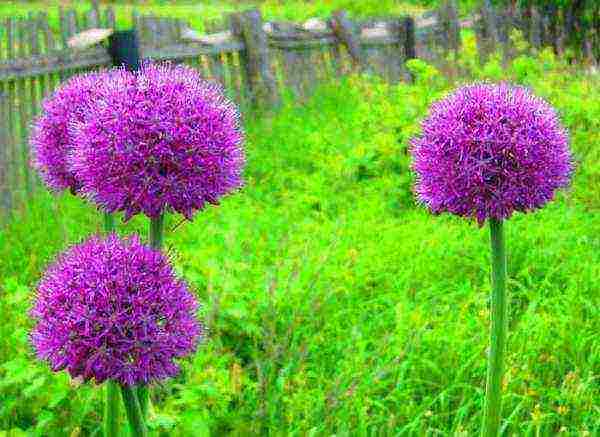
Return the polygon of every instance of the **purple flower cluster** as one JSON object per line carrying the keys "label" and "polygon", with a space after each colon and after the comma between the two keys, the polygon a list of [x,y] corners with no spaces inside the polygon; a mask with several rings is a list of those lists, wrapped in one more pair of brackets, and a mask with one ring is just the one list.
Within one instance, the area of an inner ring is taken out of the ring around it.
{"label": "purple flower cluster", "polygon": [[65,369],[73,376],[100,383],[108,379],[127,385],[146,383],[174,376],[179,370],[173,359],[193,353],[203,334],[203,329],[196,318],[198,303],[182,280],[177,279],[167,258],[158,251],[141,244],[136,236],[123,241],[113,234],[104,239],[94,237],[69,249],[47,270],[38,287],[36,299],[31,313],[37,323],[31,334],[31,340],[39,358],[48,361],[54,371]]}
{"label": "purple flower cluster", "polygon": [[81,186],[67,165],[67,158],[73,147],[70,131],[71,124],[82,119],[86,107],[94,98],[94,93],[99,82],[107,80],[112,76],[120,74],[122,70],[114,70],[110,72],[97,73],[75,76],[59,87],[55,93],[43,102],[41,115],[35,122],[30,140],[33,151],[32,166],[36,168],[45,184],[53,191],[58,192],[69,188],[75,194]]}
{"label": "purple flower cluster", "polygon": [[556,190],[568,185],[573,169],[573,163],[568,144],[568,137],[553,108],[543,100],[533,95],[526,88],[502,84],[496,85],[483,83],[465,86],[433,105],[428,116],[422,123],[422,135],[412,140],[413,168],[417,175],[416,193],[419,199],[434,213],[448,212],[461,216],[475,218],[481,226],[488,219],[507,219],[516,211],[526,212],[539,208],[552,199]]}
{"label": "purple flower cluster", "polygon": [[145,64],[139,72],[100,84],[96,92],[94,104],[89,107],[84,120],[74,125],[75,150],[70,159],[71,167],[82,184],[81,192],[108,212],[125,211],[125,220],[140,212],[154,218],[166,211],[180,212],[188,219],[208,204],[218,204],[218,199],[242,186],[242,171],[245,161],[238,111],[233,103],[225,97],[219,85],[202,79],[197,71],[185,66]]}

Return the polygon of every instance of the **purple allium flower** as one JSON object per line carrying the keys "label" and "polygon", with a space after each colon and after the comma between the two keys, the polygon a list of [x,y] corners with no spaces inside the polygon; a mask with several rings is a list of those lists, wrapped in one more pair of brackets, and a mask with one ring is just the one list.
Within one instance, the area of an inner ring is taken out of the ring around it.
{"label": "purple allium flower", "polygon": [[34,123],[30,140],[33,153],[32,164],[38,171],[42,179],[49,189],[56,192],[69,189],[74,195],[80,187],[75,177],[68,167],[67,158],[72,149],[72,137],[70,133],[70,127],[73,122],[80,120],[87,104],[94,99],[94,95],[98,82],[107,81],[116,76],[128,73],[121,69],[114,70],[75,76],[59,87],[52,96],[44,100],[41,114]]}
{"label": "purple allium flower", "polygon": [[173,360],[193,353],[203,334],[203,329],[196,318],[198,303],[182,280],[177,279],[168,259],[158,251],[141,244],[136,236],[123,241],[113,234],[104,239],[94,237],[67,250],[47,270],[38,287],[36,299],[31,314],[37,322],[30,336],[34,348],[39,358],[48,361],[54,371],[65,369],[73,376],[100,383],[108,379],[127,385],[150,382],[173,376],[180,370]]}
{"label": "purple allium flower", "polygon": [[464,86],[433,105],[428,116],[422,123],[422,135],[412,140],[413,168],[417,175],[416,192],[419,199],[434,213],[449,212],[460,216],[476,218],[481,226],[489,217],[499,220],[509,218],[514,211],[526,212],[539,208],[552,199],[556,189],[568,186],[573,168],[567,133],[561,124],[554,109],[542,99],[531,94],[526,88],[504,84],[495,85],[482,83]]}
{"label": "purple allium flower", "polygon": [[180,212],[190,220],[195,211],[203,209],[207,203],[218,204],[219,198],[241,187],[245,156],[242,148],[243,136],[236,107],[224,94],[219,84],[203,80],[197,71],[185,66],[146,64],[133,76],[121,81],[111,81],[102,86],[98,92],[99,96],[75,131],[76,150],[72,157],[73,169],[83,185],[82,192],[108,212],[124,211],[126,220],[140,211],[150,217],[156,217],[166,211]]}

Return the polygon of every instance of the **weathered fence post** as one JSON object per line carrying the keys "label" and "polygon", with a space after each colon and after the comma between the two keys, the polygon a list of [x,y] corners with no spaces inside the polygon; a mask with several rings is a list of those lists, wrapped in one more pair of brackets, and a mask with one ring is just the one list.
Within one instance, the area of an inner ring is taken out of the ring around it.
{"label": "weathered fence post", "polygon": [[10,216],[12,208],[12,199],[11,186],[9,174],[9,169],[13,164],[9,146],[8,125],[7,115],[10,110],[4,90],[0,88],[0,216],[3,220],[8,220]]}
{"label": "weathered fence post", "polygon": [[453,52],[455,59],[456,59],[460,50],[461,44],[460,26],[458,16],[458,8],[456,0],[445,0],[438,11],[437,16],[443,32],[445,36],[443,43],[444,43],[444,49],[446,53]]}
{"label": "weathered fence post", "polygon": [[483,0],[480,12],[480,16],[475,25],[475,29],[478,52],[481,64],[487,62],[489,55],[495,51],[499,42],[498,23],[496,12],[490,1],[491,0]]}
{"label": "weathered fence post", "polygon": [[529,38],[529,42],[532,47],[537,50],[542,49],[542,41],[543,37],[542,32],[542,17],[537,7],[534,5],[531,9],[530,23]]}
{"label": "weathered fence post", "polygon": [[566,6],[565,23],[565,29],[568,42],[574,52],[575,59],[581,59],[583,56],[583,42],[585,38],[584,19],[586,0],[574,0]]}
{"label": "weathered fence post", "polygon": [[108,50],[114,66],[124,66],[127,70],[134,71],[139,69],[140,65],[140,54],[139,43],[136,31],[133,30],[132,30],[114,32],[110,37]]}
{"label": "weathered fence post", "polygon": [[242,38],[245,46],[245,55],[240,58],[244,63],[251,103],[255,105],[259,105],[263,102],[272,107],[277,106],[280,101],[279,93],[276,81],[270,67],[269,50],[267,36],[263,29],[263,24],[260,11],[256,10],[251,10],[240,15],[236,14],[232,15],[231,19],[232,28],[234,35]]}
{"label": "weathered fence post", "polygon": [[[24,76],[17,80],[18,111],[20,132],[21,150],[21,163],[23,170],[23,175],[25,191],[28,200],[32,198],[33,187],[31,173],[29,164],[30,160],[28,137],[28,125],[29,115],[27,109],[27,80]],[[17,21],[17,38],[16,45],[18,49],[18,58],[26,58],[29,42],[27,37],[28,25],[28,21],[24,20]]]}
{"label": "weathered fence post", "polygon": [[415,22],[414,18],[408,16],[404,18],[404,28],[405,42],[404,40],[406,60],[415,59],[417,58],[416,51],[416,35]]}
{"label": "weathered fence post", "polygon": [[340,10],[333,13],[331,19],[332,30],[337,38],[346,48],[353,62],[354,66],[360,69],[365,68],[364,58],[360,42],[360,38],[354,24],[349,19],[346,11]]}
{"label": "weathered fence post", "polygon": [[[223,62],[220,53],[213,53],[208,56],[209,65],[209,69],[211,74],[215,80],[225,88],[225,74]],[[217,27],[214,22],[210,22],[205,24],[205,32],[218,32]]]}
{"label": "weathered fence post", "polygon": [[[411,17],[408,16],[403,19],[404,48],[404,63],[408,62],[409,60],[417,58],[416,47],[416,31],[415,20]],[[412,82],[414,79],[413,75],[405,68],[404,69],[406,72],[406,81]]]}
{"label": "weathered fence post", "polygon": [[[13,79],[7,82],[7,104],[8,112],[7,117],[8,129],[6,133],[9,141],[8,143],[10,154],[10,173],[8,175],[12,190],[17,191],[20,181],[19,182],[18,150],[17,127],[17,81]],[[6,36],[6,54],[9,61],[15,60],[16,54],[16,23],[14,18],[7,18],[5,22]]]}
{"label": "weathered fence post", "polygon": [[600,65],[600,4],[596,3],[593,13],[592,18],[593,37],[592,40],[592,49],[595,60],[596,65]]}
{"label": "weathered fence post", "polygon": [[[245,47],[238,52],[240,67],[240,103],[248,99],[248,96],[253,94],[249,80],[249,69],[248,52]],[[236,38],[243,40],[242,27],[242,17],[241,13],[233,13],[228,16],[228,20],[231,33]]]}

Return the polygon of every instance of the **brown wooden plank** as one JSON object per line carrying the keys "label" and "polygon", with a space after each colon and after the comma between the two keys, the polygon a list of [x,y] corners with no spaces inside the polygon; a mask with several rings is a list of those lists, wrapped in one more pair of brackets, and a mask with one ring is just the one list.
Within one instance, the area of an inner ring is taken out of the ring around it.
{"label": "brown wooden plank", "polygon": [[[329,47],[329,55],[331,66],[335,76],[340,77],[342,74],[342,64],[340,46],[340,44],[336,37],[335,43],[334,41]],[[333,33],[333,28],[334,24],[331,18],[327,22],[328,27]]]}
{"label": "brown wooden plank", "polygon": [[[16,128],[17,120],[15,108],[17,107],[16,88],[16,82],[13,80],[5,81],[7,87],[8,123],[8,136],[10,151],[10,159],[11,165],[9,173],[12,191],[16,191],[20,186],[18,159],[19,154],[17,144],[18,144],[16,136],[17,134]],[[8,18],[5,22],[7,34],[7,56],[9,60],[15,59],[16,53],[16,23],[14,18]]]}
{"label": "brown wooden plank", "polygon": [[12,195],[12,188],[10,178],[10,170],[12,165],[11,158],[10,142],[8,135],[8,113],[10,109],[8,105],[8,101],[5,83],[0,82],[0,218],[4,222],[9,220],[13,202]]}
{"label": "brown wooden plank", "polygon": [[[248,96],[251,94],[249,82],[249,59],[245,44],[242,43],[238,48],[239,72],[240,84],[242,99],[239,104],[242,104],[249,100]],[[228,19],[230,28],[232,35],[236,38],[243,38],[242,31],[242,15],[239,13],[229,14]]]}
{"label": "brown wooden plank", "polygon": [[529,38],[529,42],[532,47],[539,50],[542,46],[542,18],[539,9],[535,5],[531,7],[530,27]]}
{"label": "brown wooden plank", "polygon": [[[223,62],[220,53],[209,54],[207,58],[211,78],[216,81],[224,87],[225,87],[225,75]],[[216,24],[213,22],[205,22],[204,26],[206,31],[209,33],[216,32]]]}
{"label": "brown wooden plank", "polygon": [[358,35],[354,24],[349,20],[347,12],[341,10],[333,13],[331,19],[332,29],[339,42],[345,46],[355,66],[361,68],[364,66],[363,55]]}
{"label": "brown wooden plank", "polygon": [[405,31],[405,27],[402,20],[394,20],[389,25],[390,32],[395,33],[399,43],[388,46],[387,63],[387,76],[390,83],[398,83],[403,77],[403,72],[405,69],[405,59],[404,46],[401,42],[406,40]]}
{"label": "brown wooden plank", "polygon": [[74,52],[71,50],[64,50],[56,51],[52,54],[45,55],[32,58],[19,59],[9,63],[0,64],[0,80],[16,80],[20,78],[24,78],[34,75],[54,73],[61,73],[66,74],[68,70],[85,69],[93,69],[105,66],[110,65],[110,58],[106,49],[99,47],[79,53]]}
{"label": "brown wooden plank", "polygon": [[[48,20],[48,17],[46,13],[42,13],[39,17],[39,21],[40,29],[44,43],[45,51],[46,55],[51,55],[55,52],[56,48],[53,32],[51,31]],[[56,86],[58,79],[58,75],[52,72],[47,72],[46,88],[43,94],[46,96],[50,94]]]}
{"label": "brown wooden plank", "polygon": [[[30,119],[28,124],[29,126],[30,122],[39,112],[38,108],[40,83],[40,79],[44,75],[30,75],[28,86],[29,88],[29,109]],[[34,57],[40,55],[39,33],[38,24],[38,17],[30,13],[29,20],[29,34],[30,56]],[[27,141],[27,145],[29,145],[29,141]],[[29,131],[28,133],[28,139],[29,137]]]}
{"label": "brown wooden plank", "polygon": [[[59,24],[60,42],[59,46],[63,49],[67,49],[68,45],[69,33],[66,14],[66,10],[61,5],[59,8]],[[59,70],[58,73],[59,81],[64,81],[67,77],[67,72],[63,70]]]}
{"label": "brown wooden plank", "polygon": [[[28,105],[29,95],[27,88],[27,79],[24,77],[17,80],[16,97],[16,102],[18,107],[19,125],[19,132],[20,166],[23,176],[25,191],[28,197],[32,195],[32,182],[29,163],[28,130],[29,116],[27,109]],[[25,20],[19,20],[17,23],[17,53],[20,58],[25,58],[28,53],[28,44],[27,31],[31,23]]]}

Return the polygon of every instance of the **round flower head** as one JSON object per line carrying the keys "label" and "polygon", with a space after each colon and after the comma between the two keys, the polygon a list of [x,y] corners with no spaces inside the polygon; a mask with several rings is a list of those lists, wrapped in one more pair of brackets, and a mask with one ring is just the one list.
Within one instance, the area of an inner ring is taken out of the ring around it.
{"label": "round flower head", "polygon": [[203,331],[196,318],[198,304],[184,282],[176,278],[168,259],[158,251],[141,244],[136,236],[123,241],[113,234],[104,239],[94,237],[69,249],[47,270],[38,287],[37,295],[30,315],[37,321],[30,337],[38,357],[49,362],[54,371],[65,369],[73,376],[100,383],[108,379],[127,385],[150,382],[173,376],[179,371],[174,359],[190,354],[195,350]]}
{"label": "round flower head", "polygon": [[543,100],[533,95],[526,88],[502,84],[473,84],[461,88],[432,106],[429,114],[422,124],[422,135],[412,140],[413,168],[417,175],[416,193],[419,199],[434,213],[449,212],[460,216],[476,218],[480,225],[491,218],[499,220],[509,218],[515,210],[524,212],[540,208],[553,198],[555,190],[568,185],[573,168],[567,133],[561,125],[553,108]]}
{"label": "round flower head", "polygon": [[109,72],[93,73],[75,76],[62,85],[48,98],[43,102],[41,115],[37,119],[34,124],[30,141],[33,151],[32,166],[37,169],[42,179],[49,189],[56,192],[68,189],[74,194],[79,190],[79,184],[76,178],[68,167],[67,158],[72,149],[72,137],[70,133],[70,127],[73,122],[80,120],[86,107],[94,98],[94,94],[99,82],[106,81],[117,75],[126,74],[124,70],[117,69]]}
{"label": "round flower head", "polygon": [[242,147],[243,137],[239,124],[239,115],[233,103],[225,97],[219,85],[202,79],[197,71],[185,66],[145,64],[133,77],[107,83],[100,88],[98,98],[88,111],[84,121],[78,124],[75,130],[76,147],[71,162],[77,177],[82,181],[84,194],[108,212],[125,211],[125,220],[140,212],[154,218],[166,211],[180,212],[190,220],[195,211],[202,210],[207,203],[217,204],[219,198],[242,186],[241,174],[245,159]]}

